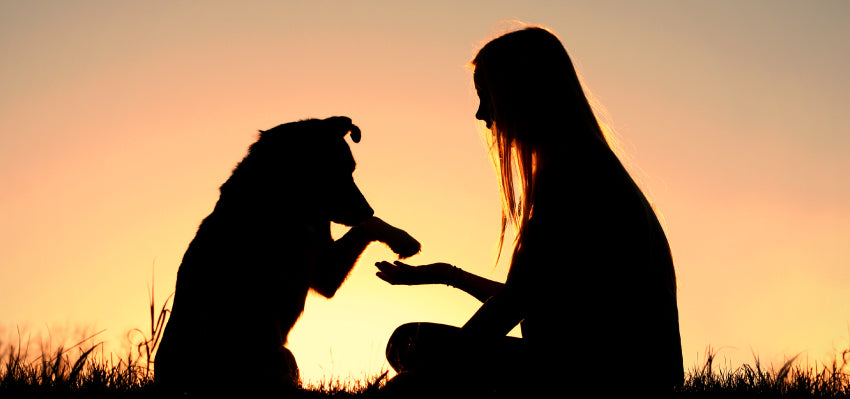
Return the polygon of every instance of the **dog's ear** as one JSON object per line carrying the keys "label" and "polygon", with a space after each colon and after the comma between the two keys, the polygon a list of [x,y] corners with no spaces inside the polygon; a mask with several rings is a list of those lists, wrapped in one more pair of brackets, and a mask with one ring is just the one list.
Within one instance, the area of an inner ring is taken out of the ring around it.
{"label": "dog's ear", "polygon": [[334,125],[334,129],[339,129],[339,131],[343,137],[350,132],[353,142],[358,143],[361,139],[361,131],[357,126],[353,124],[350,118],[343,116],[335,116],[323,120]]}
{"label": "dog's ear", "polygon": [[352,124],[350,129],[352,141],[355,143],[359,143],[361,139],[361,132],[359,128],[355,125]]}

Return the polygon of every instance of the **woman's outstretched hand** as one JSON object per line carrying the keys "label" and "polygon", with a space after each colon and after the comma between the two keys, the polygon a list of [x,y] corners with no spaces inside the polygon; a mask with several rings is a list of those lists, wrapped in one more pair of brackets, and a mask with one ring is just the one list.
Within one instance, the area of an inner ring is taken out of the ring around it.
{"label": "woman's outstretched hand", "polygon": [[392,263],[382,261],[375,264],[379,271],[375,274],[383,280],[394,285],[448,284],[455,268],[451,265],[446,263],[436,263],[418,266],[414,266],[406,264],[400,261],[396,261]]}

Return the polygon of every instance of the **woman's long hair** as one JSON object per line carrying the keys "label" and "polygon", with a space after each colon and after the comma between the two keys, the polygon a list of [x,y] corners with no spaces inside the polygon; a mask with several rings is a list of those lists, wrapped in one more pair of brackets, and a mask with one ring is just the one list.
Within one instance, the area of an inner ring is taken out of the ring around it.
{"label": "woman's long hair", "polygon": [[[607,147],[606,139],[587,99],[568,53],[558,38],[548,30],[538,27],[528,27],[501,36],[485,44],[472,61],[475,84],[482,101],[491,104],[488,114],[492,121],[490,128],[493,134],[491,152],[500,175],[500,187],[502,195],[502,222],[498,250],[501,254],[508,219],[516,229],[515,255],[522,246],[525,228],[533,215],[538,171],[553,158],[554,154],[564,148],[603,144]],[[516,190],[515,172],[519,180],[519,194]]]}

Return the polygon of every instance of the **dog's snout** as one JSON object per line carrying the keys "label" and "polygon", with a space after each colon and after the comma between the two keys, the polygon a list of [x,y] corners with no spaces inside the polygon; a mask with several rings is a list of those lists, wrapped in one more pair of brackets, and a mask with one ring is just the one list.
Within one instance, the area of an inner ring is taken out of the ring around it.
{"label": "dog's snout", "polygon": [[363,222],[374,215],[374,211],[362,193],[352,179],[345,187],[340,187],[341,189],[335,197],[333,205],[334,209],[331,216],[331,220],[336,223],[352,226],[359,224]]}

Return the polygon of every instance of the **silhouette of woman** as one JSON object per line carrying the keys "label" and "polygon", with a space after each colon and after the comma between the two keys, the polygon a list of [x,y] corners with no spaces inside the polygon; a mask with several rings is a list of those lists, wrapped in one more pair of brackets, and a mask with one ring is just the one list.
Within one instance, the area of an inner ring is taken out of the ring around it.
{"label": "silhouette of woman", "polygon": [[[377,262],[378,276],[391,284],[447,284],[467,292],[484,303],[462,328],[432,323],[412,323],[399,326],[389,340],[386,356],[401,380],[465,386],[476,385],[503,392],[558,386],[557,390],[578,387],[605,392],[669,392],[684,381],[674,268],[668,242],[651,205],[610,148],[585,95],[566,49],[555,35],[540,27],[530,27],[502,35],[486,44],[472,61],[474,82],[481,103],[475,116],[492,132],[493,152],[499,169],[503,208],[500,248],[508,219],[518,230],[508,275],[504,284],[480,277],[445,263],[414,266],[400,262]],[[521,326],[522,338],[505,336],[517,323]]]}

